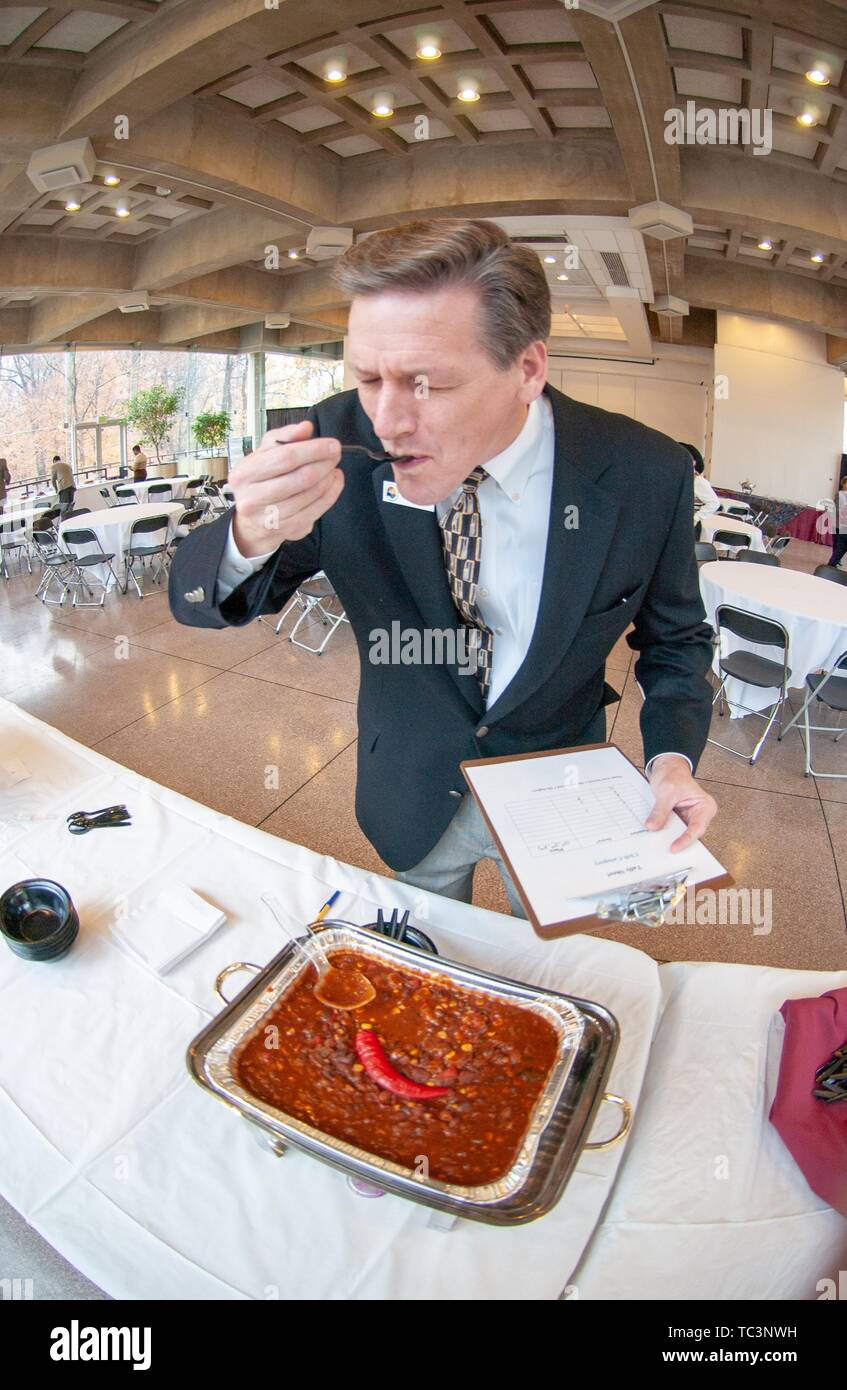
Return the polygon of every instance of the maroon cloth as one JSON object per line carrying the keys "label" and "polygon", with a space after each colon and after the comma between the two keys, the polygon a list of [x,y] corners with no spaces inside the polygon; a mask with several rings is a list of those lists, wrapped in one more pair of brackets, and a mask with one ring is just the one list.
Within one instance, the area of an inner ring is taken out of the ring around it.
{"label": "maroon cloth", "polygon": [[832,520],[827,513],[814,508],[810,507],[802,510],[788,525],[781,528],[782,534],[786,534],[801,540],[814,542],[818,544],[832,546]]}
{"label": "maroon cloth", "polygon": [[769,1117],[815,1193],[847,1217],[847,1099],[828,1103],[812,1096],[816,1070],[828,1062],[835,1051],[847,1041],[847,987],[830,991],[819,997],[785,1001],[781,1009],[786,1027],[777,1088]]}

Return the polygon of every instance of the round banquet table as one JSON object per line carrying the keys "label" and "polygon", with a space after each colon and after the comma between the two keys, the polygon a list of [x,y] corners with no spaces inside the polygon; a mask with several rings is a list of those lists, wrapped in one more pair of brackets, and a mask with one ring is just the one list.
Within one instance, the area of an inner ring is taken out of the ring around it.
{"label": "round banquet table", "polygon": [[[179,519],[185,509],[181,503],[164,501],[150,504],[133,504],[94,511],[61,523],[58,529],[60,541],[66,530],[92,529],[98,537],[105,552],[115,554],[111,566],[122,583],[125,575],[124,550],[128,546],[131,528],[134,522],[140,519],[163,515],[168,515],[168,541],[175,534]],[[93,572],[98,579],[113,588],[113,582],[106,566],[97,566]],[[81,553],[91,553],[96,549],[92,547],[83,549]]]}
{"label": "round banquet table", "polygon": [[5,526],[23,521],[27,538],[31,540],[34,522],[48,510],[50,505],[46,502],[40,502],[35,506],[14,506],[0,513],[0,526]]}
{"label": "round banquet table", "polygon": [[[716,531],[738,532],[750,536],[750,549],[761,553],[765,553],[766,548],[762,530],[737,518],[719,514],[712,514],[700,519],[695,516],[695,522],[700,521],[701,526],[700,539],[705,542],[712,542],[712,537]],[[720,550],[730,550],[730,547],[721,545]]]}
{"label": "round banquet table", "polygon": [[[780,621],[789,633],[788,664],[792,672],[789,683],[792,688],[803,686],[808,673],[832,666],[840,655],[847,651],[847,587],[802,572],[741,562],[718,561],[704,564],[700,570],[700,585],[708,621],[715,627],[715,613],[719,604],[726,603],[763,617]],[[730,679],[726,692],[733,717],[742,717],[746,711],[735,707],[742,704],[754,712],[769,708],[775,698],[774,691],[761,689]],[[743,642],[724,631],[722,639],[723,655],[740,646],[776,660],[780,657],[779,649]],[[718,674],[718,658],[716,654],[714,669]]]}
{"label": "round banquet table", "polygon": [[[147,502],[151,486],[158,485],[171,485],[171,499],[175,500],[183,498],[185,495],[187,484],[190,480],[189,475],[183,475],[178,477],[166,478],[152,478],[136,483],[129,478],[119,480],[114,486],[131,488],[142,504]],[[170,500],[162,494],[165,500]]]}

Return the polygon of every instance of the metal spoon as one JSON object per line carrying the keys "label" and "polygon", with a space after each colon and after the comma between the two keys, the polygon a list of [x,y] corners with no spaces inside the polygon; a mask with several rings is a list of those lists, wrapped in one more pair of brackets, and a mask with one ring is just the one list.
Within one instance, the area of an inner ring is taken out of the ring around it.
{"label": "metal spoon", "polygon": [[318,978],[314,991],[315,997],[328,1006],[345,1010],[357,1008],[369,1003],[375,997],[376,991],[370,980],[361,971],[341,971],[332,966],[316,937],[311,938],[308,946],[292,937],[284,918],[281,906],[272,894],[263,894],[262,899],[285,934],[317,970]]}

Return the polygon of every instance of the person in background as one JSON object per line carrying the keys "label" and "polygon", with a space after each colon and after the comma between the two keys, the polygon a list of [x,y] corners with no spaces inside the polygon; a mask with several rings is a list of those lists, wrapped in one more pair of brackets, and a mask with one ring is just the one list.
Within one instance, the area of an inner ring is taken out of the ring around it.
{"label": "person in background", "polygon": [[840,566],[842,561],[847,553],[847,455],[842,455],[842,474],[836,499],[835,516],[835,533],[833,539],[833,547],[828,564],[836,567]]}
{"label": "person in background", "polygon": [[75,495],[75,486],[73,473],[69,465],[63,461],[59,455],[55,455],[52,460],[51,471],[51,483],[58,496],[58,500],[60,511],[63,516],[72,508]]}
{"label": "person in background", "polygon": [[11,474],[5,458],[0,458],[0,507],[5,503],[7,489],[12,481]]}
{"label": "person in background", "polygon": [[699,518],[717,513],[720,505],[720,499],[705,476],[705,466],[701,453],[694,445],[681,442],[691,455],[694,468],[694,484],[695,504],[699,503],[695,514]]}
{"label": "person in background", "polygon": [[132,449],[133,482],[140,482],[147,479],[147,467],[148,459],[141,449],[140,445],[134,445]]}

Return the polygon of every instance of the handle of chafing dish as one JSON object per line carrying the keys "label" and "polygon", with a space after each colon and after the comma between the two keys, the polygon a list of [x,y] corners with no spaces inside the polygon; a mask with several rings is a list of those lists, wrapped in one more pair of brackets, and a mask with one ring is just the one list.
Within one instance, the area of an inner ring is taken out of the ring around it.
{"label": "handle of chafing dish", "polygon": [[604,1141],[586,1143],[583,1149],[597,1151],[609,1149],[622,1140],[630,1130],[632,1121],[632,1108],[626,1100],[612,1093],[604,1093],[603,1101],[620,1106],[622,1111],[621,1123],[618,1131],[610,1138]]}
{"label": "handle of chafing dish", "polygon": [[221,987],[226,978],[231,974],[244,970],[259,973],[262,967],[250,962],[236,962],[230,964],[221,971],[216,978],[215,983],[215,990],[225,1003],[231,1002],[223,992]]}

